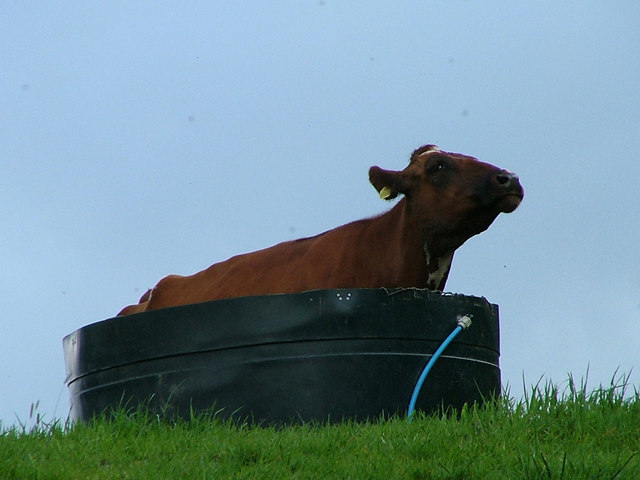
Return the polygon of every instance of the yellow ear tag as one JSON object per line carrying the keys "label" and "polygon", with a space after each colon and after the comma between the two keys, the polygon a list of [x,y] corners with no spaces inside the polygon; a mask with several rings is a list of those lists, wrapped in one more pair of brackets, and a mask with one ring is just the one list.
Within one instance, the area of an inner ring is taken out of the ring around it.
{"label": "yellow ear tag", "polygon": [[380,190],[379,195],[381,199],[387,199],[391,196],[392,192],[390,188],[388,187],[384,187]]}

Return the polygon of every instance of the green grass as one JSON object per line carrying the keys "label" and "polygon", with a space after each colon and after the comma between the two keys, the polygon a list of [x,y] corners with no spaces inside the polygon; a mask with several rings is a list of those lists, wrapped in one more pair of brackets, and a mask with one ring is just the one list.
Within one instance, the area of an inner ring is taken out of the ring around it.
{"label": "green grass", "polygon": [[627,391],[627,376],[607,387],[587,392],[584,384],[577,386],[571,377],[563,390],[550,383],[535,387],[520,402],[506,396],[498,401],[443,417],[416,415],[411,423],[402,418],[363,423],[293,426],[279,429],[254,427],[238,423],[218,421],[213,414],[194,417],[189,422],[160,420],[151,414],[119,412],[113,420],[98,419],[90,423],[64,427],[58,420],[48,424],[40,419],[34,428],[3,428],[0,434],[0,478],[77,479],[208,479],[299,478],[348,479],[640,479],[640,393]]}

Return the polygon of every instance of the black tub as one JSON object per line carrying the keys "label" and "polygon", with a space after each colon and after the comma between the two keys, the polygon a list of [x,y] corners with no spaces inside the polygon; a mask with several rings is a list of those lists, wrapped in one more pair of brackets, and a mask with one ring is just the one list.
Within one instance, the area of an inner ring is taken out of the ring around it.
{"label": "black tub", "polygon": [[248,418],[257,423],[276,424],[305,421],[339,421],[346,418],[360,420],[405,413],[414,387],[426,362],[457,324],[458,315],[472,315],[473,325],[458,335],[429,373],[415,408],[429,412],[481,401],[500,393],[498,307],[479,297],[433,293],[422,289],[343,289],[229,299],[165,309],[106,320],[78,329],[63,339],[72,420],[83,420],[122,405],[133,407],[143,404],[162,415],[187,417],[192,413],[215,407],[221,417]]}

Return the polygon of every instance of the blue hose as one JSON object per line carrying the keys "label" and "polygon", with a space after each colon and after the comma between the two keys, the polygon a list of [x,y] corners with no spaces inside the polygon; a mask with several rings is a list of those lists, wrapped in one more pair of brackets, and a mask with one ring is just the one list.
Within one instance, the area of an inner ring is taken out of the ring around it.
{"label": "blue hose", "polygon": [[458,334],[464,329],[468,328],[471,323],[470,315],[464,315],[466,316],[459,317],[457,326],[442,343],[440,346],[432,356],[422,372],[414,388],[408,408],[407,419],[410,423],[415,410],[415,406],[419,394],[426,377],[433,366],[443,352]]}

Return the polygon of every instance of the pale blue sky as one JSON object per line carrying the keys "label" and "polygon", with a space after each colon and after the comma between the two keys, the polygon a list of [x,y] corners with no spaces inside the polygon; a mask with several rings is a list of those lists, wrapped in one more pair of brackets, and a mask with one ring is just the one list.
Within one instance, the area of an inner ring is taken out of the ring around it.
{"label": "pale blue sky", "polygon": [[484,296],[501,306],[502,377],[516,395],[542,375],[561,384],[570,372],[578,379],[589,369],[589,385],[607,384],[618,366],[637,387],[640,362],[640,163],[640,3],[632,1],[498,2],[460,1],[352,2],[298,0],[263,2],[1,2],[0,7],[0,293],[0,421],[5,425],[27,420],[31,403],[39,401],[41,414],[66,418],[68,405],[61,337],[84,325],[110,317],[168,273],[189,274],[235,254],[312,234],[389,209],[368,183],[367,172],[371,164],[401,170],[413,149],[428,142],[518,172],[527,195],[517,212],[499,217],[489,231],[468,241],[457,253],[446,290]]}

